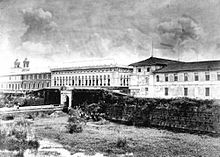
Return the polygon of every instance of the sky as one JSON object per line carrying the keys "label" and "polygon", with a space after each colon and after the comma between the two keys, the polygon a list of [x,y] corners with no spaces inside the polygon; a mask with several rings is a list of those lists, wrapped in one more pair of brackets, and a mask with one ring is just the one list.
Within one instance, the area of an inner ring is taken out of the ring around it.
{"label": "sky", "polygon": [[30,61],[30,66],[34,67],[55,66],[61,66],[67,63],[83,63],[87,64],[91,61],[99,63],[111,60],[115,63],[126,65],[142,60],[146,59],[152,55],[156,57],[160,57],[185,61],[210,60],[220,60],[220,0],[27,0],[0,0],[0,72],[6,71],[7,68],[13,66],[13,62],[18,58],[22,62],[26,56]]}

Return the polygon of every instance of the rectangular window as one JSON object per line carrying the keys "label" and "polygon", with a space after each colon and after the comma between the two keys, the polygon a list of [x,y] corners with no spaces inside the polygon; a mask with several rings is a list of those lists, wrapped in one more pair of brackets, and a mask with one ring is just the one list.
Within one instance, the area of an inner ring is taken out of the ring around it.
{"label": "rectangular window", "polygon": [[184,73],[184,81],[188,81],[188,73]]}
{"label": "rectangular window", "polygon": [[184,96],[188,96],[188,88],[184,88]]}
{"label": "rectangular window", "polygon": [[149,77],[144,78],[146,79],[146,82],[148,85],[149,81]]}
{"label": "rectangular window", "polygon": [[138,68],[137,71],[140,72],[141,72],[141,68]]}
{"label": "rectangular window", "polygon": [[200,80],[199,79],[198,73],[194,73],[194,80],[196,81]]}
{"label": "rectangular window", "polygon": [[148,72],[150,72],[150,68],[148,66],[147,71]]}
{"label": "rectangular window", "polygon": [[174,81],[178,81],[178,75],[176,74],[174,74]]}
{"label": "rectangular window", "polygon": [[148,88],[146,86],[145,91],[148,92]]}
{"label": "rectangular window", "polygon": [[220,72],[217,72],[217,80],[220,81]]}
{"label": "rectangular window", "polygon": [[168,74],[165,74],[165,82],[168,82]]}
{"label": "rectangular window", "polygon": [[159,75],[156,76],[156,81],[159,82]]}
{"label": "rectangular window", "polygon": [[210,96],[210,88],[206,87],[208,88],[205,88],[205,96]]}
{"label": "rectangular window", "polygon": [[168,96],[168,88],[166,86],[165,91],[165,96]]}
{"label": "rectangular window", "polygon": [[209,72],[205,72],[205,80],[208,81],[210,80],[210,76]]}

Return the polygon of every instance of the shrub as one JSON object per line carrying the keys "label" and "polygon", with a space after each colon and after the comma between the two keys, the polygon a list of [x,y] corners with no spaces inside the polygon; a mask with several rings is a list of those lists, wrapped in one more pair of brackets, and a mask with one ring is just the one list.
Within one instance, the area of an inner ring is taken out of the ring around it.
{"label": "shrub", "polygon": [[124,136],[124,138],[118,137],[117,141],[116,142],[116,147],[121,148],[123,148],[127,146],[127,140]]}
{"label": "shrub", "polygon": [[83,121],[81,117],[80,118],[79,110],[77,109],[71,109],[69,112],[70,116],[69,114],[68,123],[69,124],[65,127],[67,128],[69,133],[71,133],[71,134],[75,132],[75,133],[79,133],[83,131],[82,124]]}
{"label": "shrub", "polygon": [[2,120],[13,120],[14,118],[14,116],[12,115],[4,115],[6,116],[2,116]]}
{"label": "shrub", "polygon": [[28,140],[28,148],[31,149],[38,149],[39,147],[40,146],[38,141],[34,140],[30,140],[29,142]]}

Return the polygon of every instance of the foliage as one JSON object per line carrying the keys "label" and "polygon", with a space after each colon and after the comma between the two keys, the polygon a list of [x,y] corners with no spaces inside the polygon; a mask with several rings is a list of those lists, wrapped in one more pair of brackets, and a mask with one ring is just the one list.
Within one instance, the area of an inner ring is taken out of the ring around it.
{"label": "foliage", "polygon": [[80,109],[71,109],[69,112],[68,125],[65,127],[69,130],[67,131],[72,134],[73,133],[79,133],[83,131],[82,125],[84,120],[83,119],[82,117],[81,119],[81,114],[79,113],[81,113]]}
{"label": "foliage", "polygon": [[123,147],[127,146],[127,139],[125,138],[118,137],[117,141],[116,142],[116,147],[121,148],[125,148]]}
{"label": "foliage", "polygon": [[30,125],[30,122],[22,118],[15,120],[13,124],[11,125],[2,125],[0,129],[0,149],[16,150],[22,151],[23,150],[30,148],[37,149],[39,146],[39,144],[35,137],[35,136],[32,132]]}

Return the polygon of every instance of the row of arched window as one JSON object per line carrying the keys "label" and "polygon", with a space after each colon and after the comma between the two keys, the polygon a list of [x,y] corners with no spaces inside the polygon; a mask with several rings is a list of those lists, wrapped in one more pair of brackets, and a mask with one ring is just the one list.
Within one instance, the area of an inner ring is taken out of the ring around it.
{"label": "row of arched window", "polygon": [[53,80],[53,85],[56,86],[110,86],[111,84],[111,82],[110,75],[91,75],[87,76],[88,75],[84,76],[70,76],[54,77]]}

